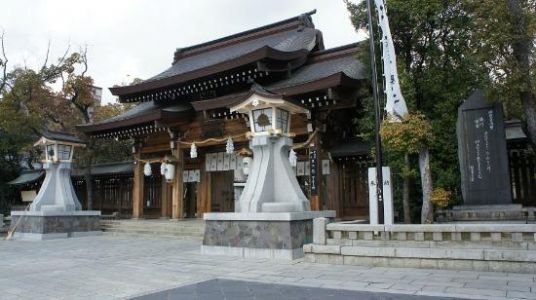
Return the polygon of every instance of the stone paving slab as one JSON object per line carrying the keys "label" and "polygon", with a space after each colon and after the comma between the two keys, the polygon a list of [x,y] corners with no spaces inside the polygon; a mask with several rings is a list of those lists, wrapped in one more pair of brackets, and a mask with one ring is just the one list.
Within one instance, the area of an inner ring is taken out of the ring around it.
{"label": "stone paving slab", "polygon": [[310,264],[302,260],[288,261],[273,261],[266,259],[248,259],[220,256],[201,256],[200,251],[200,242],[159,237],[140,237],[105,234],[101,236],[31,242],[0,240],[0,299],[125,299],[192,285],[217,279],[244,282],[291,286],[298,288],[315,288],[360,291],[369,296],[379,293],[390,293],[398,295],[449,297],[471,299],[536,299],[536,282],[533,274],[505,273],[373,267],[319,264]]}
{"label": "stone paving slab", "polygon": [[148,300],[187,299],[191,300],[210,299],[241,299],[256,300],[283,299],[296,300],[300,299],[307,300],[321,300],[325,299],[350,300],[415,300],[441,300],[458,299],[460,298],[420,296],[399,294],[356,291],[341,289],[332,289],[305,287],[267,283],[261,283],[220,279],[211,280],[177,288],[132,298],[134,300]]}

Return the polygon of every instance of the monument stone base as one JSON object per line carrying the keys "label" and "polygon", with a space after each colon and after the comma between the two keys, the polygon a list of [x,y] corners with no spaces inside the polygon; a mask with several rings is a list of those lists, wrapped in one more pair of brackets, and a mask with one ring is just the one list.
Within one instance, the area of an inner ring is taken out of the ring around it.
{"label": "monument stone base", "polygon": [[12,239],[23,240],[43,240],[103,234],[100,228],[100,221],[101,211],[75,211],[71,212],[53,211],[11,211],[11,226],[10,230],[15,229]]}
{"label": "monument stone base", "polygon": [[518,204],[508,204],[506,205],[467,205],[455,206],[451,209],[438,211],[436,220],[439,222],[513,222],[519,222],[534,221],[529,219],[534,217],[527,213],[527,209]]}
{"label": "monument stone base", "polygon": [[204,213],[205,229],[203,243],[201,247],[202,254],[262,258],[293,260],[304,256],[303,245],[313,241],[313,219],[321,217],[335,218],[335,211],[306,211],[304,212],[279,212],[247,213]]}

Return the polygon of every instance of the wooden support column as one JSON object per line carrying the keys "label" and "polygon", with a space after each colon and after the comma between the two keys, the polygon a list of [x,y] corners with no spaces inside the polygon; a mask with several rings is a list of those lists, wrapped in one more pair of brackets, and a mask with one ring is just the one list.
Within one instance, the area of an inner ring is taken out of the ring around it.
{"label": "wooden support column", "polygon": [[180,144],[177,143],[177,149],[172,150],[174,156],[176,160],[175,165],[175,178],[173,183],[172,196],[172,219],[182,219],[184,214],[183,211],[184,204],[183,201],[183,179],[184,159],[182,149],[180,148]]}
{"label": "wooden support column", "polygon": [[162,200],[161,203],[161,218],[171,218],[170,199],[171,194],[169,191],[169,185],[166,181],[165,176],[162,176],[161,191],[161,196]]}
{"label": "wooden support column", "polygon": [[322,160],[327,159],[328,157],[322,143],[322,134],[323,133],[319,132],[316,138],[316,144],[318,153],[317,158],[317,168],[318,180],[317,185],[318,183],[318,210],[323,210],[324,206],[328,206],[328,199],[329,195],[327,189],[327,176],[322,174]]}
{"label": "wooden support column", "polygon": [[[313,140],[309,148],[310,175],[310,183],[311,191],[310,200],[311,210],[317,211],[322,209],[321,206],[321,199],[322,191],[321,187],[322,185],[321,162],[320,156],[321,150],[321,145],[318,143],[320,140],[318,136],[319,134],[318,132],[317,135]],[[313,187],[315,187],[316,191],[313,191]],[[313,177],[313,171],[316,174]],[[313,154],[314,151],[317,154]]]}
{"label": "wooden support column", "polygon": [[197,194],[197,218],[203,218],[204,213],[208,212],[207,206],[208,198],[208,190],[210,187],[210,177],[208,172],[206,172],[205,164],[201,164],[200,171],[200,182],[198,183]]}
{"label": "wooden support column", "polygon": [[144,207],[143,203],[144,199],[144,182],[143,163],[137,160],[140,158],[140,154],[138,152],[135,156],[134,175],[133,185],[132,206],[132,219],[138,219],[143,218],[143,213]]}

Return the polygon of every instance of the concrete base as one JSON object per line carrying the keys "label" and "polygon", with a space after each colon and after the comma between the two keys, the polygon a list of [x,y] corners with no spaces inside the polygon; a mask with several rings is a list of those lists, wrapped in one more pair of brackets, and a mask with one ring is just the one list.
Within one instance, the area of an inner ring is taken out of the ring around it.
{"label": "concrete base", "polygon": [[96,235],[101,233],[100,224],[101,211],[79,211],[69,212],[47,211],[13,211],[11,215],[12,219],[10,231],[14,229],[13,239],[22,240],[41,240],[56,239],[74,237],[79,237],[91,235]]}
{"label": "concrete base", "polygon": [[335,211],[307,211],[305,212],[261,213],[208,213],[204,214],[205,226],[204,238],[201,253],[209,255],[220,255],[291,260],[303,257],[303,245],[313,241],[313,219],[321,217],[335,218]]}
{"label": "concrete base", "polygon": [[523,222],[527,221],[527,214],[521,205],[515,204],[511,204],[509,205],[469,205],[455,206],[451,209],[445,210],[438,210],[436,213],[436,220],[439,222],[487,222],[508,221],[512,221],[514,222],[519,221]]}

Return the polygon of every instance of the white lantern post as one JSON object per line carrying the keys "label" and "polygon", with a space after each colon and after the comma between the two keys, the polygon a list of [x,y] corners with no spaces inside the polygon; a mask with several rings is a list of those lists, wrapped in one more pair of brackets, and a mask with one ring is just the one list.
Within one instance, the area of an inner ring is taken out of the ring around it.
{"label": "white lantern post", "polygon": [[31,240],[38,240],[100,234],[100,211],[82,211],[82,206],[78,200],[70,176],[73,163],[74,148],[85,147],[85,143],[73,135],[45,130],[42,137],[34,145],[43,147],[45,153],[42,167],[46,170],[46,176],[37,195],[31,204],[28,211],[11,211],[12,223],[8,238]]}
{"label": "white lantern post", "polygon": [[240,212],[293,212],[310,211],[309,201],[300,188],[289,161],[288,155],[293,144],[292,138],[294,134],[290,133],[291,115],[298,113],[307,113],[307,109],[283,99],[278,95],[271,94],[259,88],[253,90],[249,98],[243,102],[231,108],[231,112],[239,112],[249,115],[250,130],[249,135],[251,139],[250,147],[253,151],[253,161],[244,173],[248,173],[248,178],[239,202],[235,207],[235,211]]}

